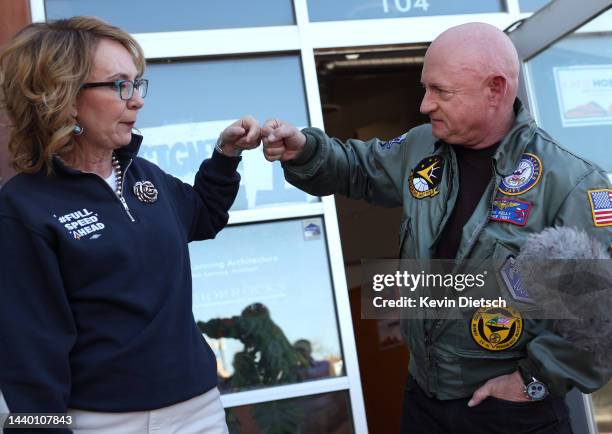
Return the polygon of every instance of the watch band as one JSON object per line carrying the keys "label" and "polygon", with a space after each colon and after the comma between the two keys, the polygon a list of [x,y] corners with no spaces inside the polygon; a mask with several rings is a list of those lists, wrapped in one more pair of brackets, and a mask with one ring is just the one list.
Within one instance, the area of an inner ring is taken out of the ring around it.
{"label": "watch band", "polygon": [[518,371],[522,379],[525,386],[531,382],[533,377],[530,372],[526,371],[528,370],[520,364],[518,366]]}

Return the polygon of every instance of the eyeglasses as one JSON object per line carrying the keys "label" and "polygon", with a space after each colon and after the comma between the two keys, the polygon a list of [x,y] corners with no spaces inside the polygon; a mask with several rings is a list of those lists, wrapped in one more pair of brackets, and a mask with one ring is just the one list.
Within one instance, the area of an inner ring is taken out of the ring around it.
{"label": "eyeglasses", "polygon": [[141,98],[145,98],[148,90],[148,79],[137,79],[135,80],[118,80],[106,82],[85,83],[81,88],[112,87],[117,91],[121,100],[129,100],[133,97],[134,89],[137,89]]}

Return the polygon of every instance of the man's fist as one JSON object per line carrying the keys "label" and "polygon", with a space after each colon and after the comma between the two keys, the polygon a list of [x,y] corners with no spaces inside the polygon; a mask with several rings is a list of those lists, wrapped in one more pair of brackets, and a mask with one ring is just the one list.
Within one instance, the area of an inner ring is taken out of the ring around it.
{"label": "man's fist", "polygon": [[264,146],[264,156],[270,162],[279,160],[283,162],[297,158],[302,151],[306,142],[306,137],[294,126],[276,119],[272,119],[267,121],[262,129],[262,133]]}

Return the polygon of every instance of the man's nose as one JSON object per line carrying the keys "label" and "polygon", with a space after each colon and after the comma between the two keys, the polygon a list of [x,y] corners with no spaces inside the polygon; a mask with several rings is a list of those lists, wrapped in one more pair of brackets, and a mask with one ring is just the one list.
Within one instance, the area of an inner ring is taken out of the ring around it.
{"label": "man's nose", "polygon": [[423,114],[427,115],[434,111],[436,107],[435,103],[432,99],[429,91],[426,91],[424,96],[423,97],[420,107],[420,112]]}

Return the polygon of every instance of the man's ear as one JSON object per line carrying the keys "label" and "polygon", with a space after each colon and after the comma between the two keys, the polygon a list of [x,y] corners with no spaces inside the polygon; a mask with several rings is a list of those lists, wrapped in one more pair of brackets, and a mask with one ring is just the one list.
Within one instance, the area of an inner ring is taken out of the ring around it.
{"label": "man's ear", "polygon": [[508,89],[508,83],[505,77],[501,75],[495,75],[488,78],[487,81],[488,96],[491,103],[495,105],[499,105],[504,99],[507,93]]}

